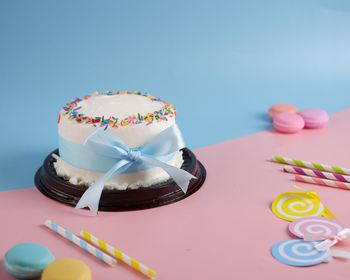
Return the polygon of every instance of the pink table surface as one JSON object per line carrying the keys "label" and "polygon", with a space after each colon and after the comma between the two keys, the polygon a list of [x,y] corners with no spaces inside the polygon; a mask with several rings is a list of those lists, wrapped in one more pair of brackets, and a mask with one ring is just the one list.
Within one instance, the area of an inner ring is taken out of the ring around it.
{"label": "pink table surface", "polygon": [[[290,237],[287,232],[288,222],[279,219],[272,214],[270,207],[273,198],[278,194],[291,189],[293,185],[292,176],[281,172],[281,166],[267,161],[273,154],[277,154],[302,159],[346,166],[350,166],[350,109],[332,116],[330,123],[326,128],[318,130],[306,130],[294,135],[285,135],[272,132],[265,132],[196,150],[195,152],[207,169],[208,175],[205,185],[196,193],[190,197],[177,203],[153,209],[129,212],[111,213],[101,212],[98,217],[91,217],[87,211],[75,211],[71,208],[46,198],[34,188],[0,192],[1,229],[0,256],[16,242],[33,241],[48,245],[57,257],[75,257],[84,261],[91,267],[95,279],[144,279],[144,277],[123,265],[112,269],[41,226],[45,220],[50,219],[77,233],[82,229],[86,229],[155,269],[158,273],[157,279],[176,280],[183,279],[322,279],[350,279],[350,261],[335,260],[331,263],[305,268],[290,267],[279,263],[271,256],[270,249],[273,244]],[[336,215],[343,224],[350,226],[350,191],[298,183],[304,187],[317,190],[323,201]],[[0,279],[11,279],[0,266]],[[347,242],[342,247],[350,251],[350,246]]]}

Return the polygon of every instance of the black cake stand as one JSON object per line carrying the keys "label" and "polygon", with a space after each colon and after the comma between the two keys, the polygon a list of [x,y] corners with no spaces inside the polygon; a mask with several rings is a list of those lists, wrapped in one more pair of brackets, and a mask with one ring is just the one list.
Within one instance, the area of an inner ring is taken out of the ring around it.
{"label": "black cake stand", "polygon": [[[142,187],[131,190],[103,190],[100,201],[99,208],[100,211],[121,211],[143,209],[156,207],[176,202],[189,196],[198,190],[204,183],[206,176],[206,171],[203,165],[197,159],[191,150],[186,148],[182,149],[184,162],[181,168],[189,172],[197,178],[191,180],[186,194],[178,187],[172,179],[162,183],[156,184],[146,188]],[[35,178],[35,184],[39,191],[48,197],[68,205],[75,206],[86,189],[86,187],[72,184],[57,175],[53,165],[55,160],[52,156],[53,153],[58,155],[57,149],[47,156],[43,164],[36,173]]]}

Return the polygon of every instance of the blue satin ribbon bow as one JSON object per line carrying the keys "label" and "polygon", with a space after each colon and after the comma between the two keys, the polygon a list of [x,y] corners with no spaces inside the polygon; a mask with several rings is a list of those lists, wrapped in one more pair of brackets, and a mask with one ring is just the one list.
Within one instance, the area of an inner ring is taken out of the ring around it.
{"label": "blue satin ribbon bow", "polygon": [[155,136],[144,145],[137,149],[131,149],[116,137],[111,135],[103,130],[98,130],[87,138],[84,145],[96,153],[108,157],[118,160],[116,164],[111,169],[92,184],[85,192],[75,207],[80,208],[88,207],[92,213],[97,214],[100,198],[105,184],[109,179],[126,171],[136,163],[143,163],[153,167],[159,167],[169,174],[170,176],[185,194],[187,191],[190,180],[196,177],[184,170],[170,165],[155,158],[165,156],[172,154],[185,147],[182,135],[177,125],[173,125]]}

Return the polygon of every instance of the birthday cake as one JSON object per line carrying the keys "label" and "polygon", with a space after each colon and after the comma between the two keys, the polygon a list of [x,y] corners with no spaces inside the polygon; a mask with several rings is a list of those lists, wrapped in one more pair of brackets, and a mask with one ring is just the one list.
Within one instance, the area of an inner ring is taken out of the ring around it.
{"label": "birthday cake", "polygon": [[58,149],[47,156],[42,166],[35,175],[35,185],[43,194],[58,201],[81,208],[88,207],[94,214],[99,210],[114,211],[149,208],[175,202],[188,196],[196,191],[203,185],[206,175],[206,170],[193,153],[186,147],[180,130],[175,119],[176,111],[172,105],[151,95],[138,92],[110,92],[97,92],[82,98],[77,98],[63,107],[59,114],[58,121],[58,132],[59,142]]}
{"label": "birthday cake", "polygon": [[[97,92],[81,99],[77,98],[63,107],[59,114],[58,120],[59,150],[60,156],[53,155],[56,160],[54,164],[57,174],[73,184],[89,186],[106,172],[108,168],[107,163],[99,161],[95,155],[87,154],[82,147],[86,139],[97,129],[102,129],[117,137],[130,148],[137,148],[143,145],[150,139],[175,124],[176,111],[172,105],[148,94],[144,94],[137,92],[111,92],[101,93]],[[169,179],[169,175],[160,167],[140,168],[129,171],[112,178],[105,183],[105,188],[123,190],[151,186]],[[180,168],[183,163],[182,152],[178,151],[161,159],[171,165]]]}

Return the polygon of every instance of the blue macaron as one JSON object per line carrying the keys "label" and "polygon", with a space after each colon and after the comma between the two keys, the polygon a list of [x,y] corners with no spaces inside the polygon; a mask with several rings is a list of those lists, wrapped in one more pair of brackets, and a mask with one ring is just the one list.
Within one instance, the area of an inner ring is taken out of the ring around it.
{"label": "blue macaron", "polygon": [[18,243],[6,252],[4,259],[4,265],[7,272],[11,275],[18,279],[34,279],[40,277],[42,272],[49,264],[56,259],[48,248],[40,244],[36,243]]}

